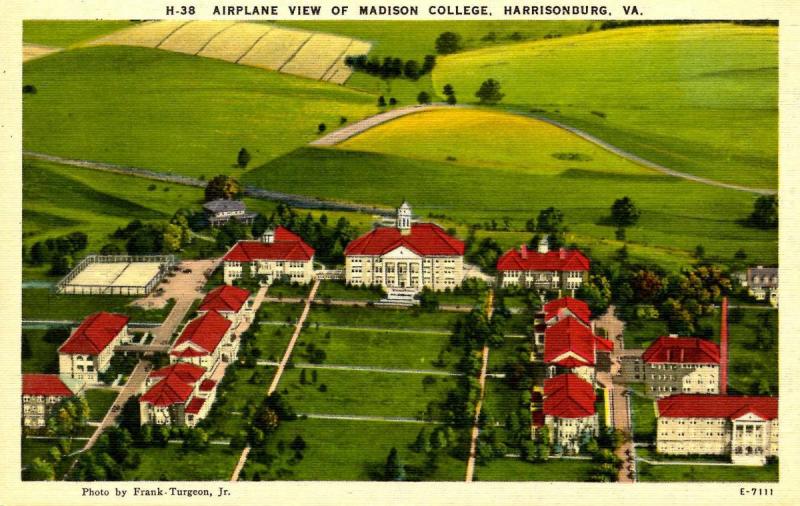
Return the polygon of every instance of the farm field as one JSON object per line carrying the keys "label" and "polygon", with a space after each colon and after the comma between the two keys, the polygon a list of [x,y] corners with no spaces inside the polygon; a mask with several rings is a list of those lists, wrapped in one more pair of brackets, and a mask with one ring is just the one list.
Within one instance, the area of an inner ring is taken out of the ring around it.
{"label": "farm field", "polygon": [[[348,38],[319,32],[253,24],[222,21],[157,21],[146,23],[110,34],[92,42],[93,45],[120,45],[139,46],[221,59],[245,65],[269,69],[318,80],[324,80],[342,84],[352,72],[343,64],[345,56],[368,53],[370,47],[369,43]],[[223,38],[216,43],[217,35]],[[234,25],[251,25],[242,27]]]}
{"label": "farm field", "polygon": [[476,481],[544,481],[567,482],[587,481],[590,472],[594,464],[588,460],[551,459],[543,463],[531,463],[515,458],[498,458],[484,465],[477,465],[475,473]]}
{"label": "farm field", "polygon": [[[414,441],[423,424],[306,419],[282,423],[275,434],[271,436],[267,451],[278,458],[268,466],[253,457],[249,458],[241,480],[253,480],[254,476],[261,480],[367,481],[379,479],[391,447],[396,447],[406,468],[407,479],[414,480],[427,459],[426,455],[411,451],[409,447]],[[442,453],[436,460],[437,468],[427,479],[437,481],[463,481],[465,469],[465,462]],[[277,447],[281,441],[287,447],[298,436],[302,437],[307,445],[301,461],[290,461],[294,453],[287,448],[282,454]]]}
{"label": "farm field", "polygon": [[133,21],[87,20],[23,20],[23,43],[38,44],[47,46],[63,48],[101,36],[134,25]]}
{"label": "farm field", "polygon": [[435,90],[451,83],[462,101],[475,101],[473,94],[484,80],[490,77],[500,81],[504,95],[503,107],[524,112],[534,110],[573,126],[581,128],[618,147],[674,169],[722,181],[763,188],[777,188],[777,148],[778,32],[776,27],[750,27],[725,24],[655,26],[617,29],[570,37],[487,48],[440,58],[432,76]]}
{"label": "farm field", "polygon": [[[343,116],[352,122],[376,112],[374,96],[331,85],[215,60],[145,48],[108,46],[77,49],[27,63],[24,67],[24,81],[37,86],[38,94],[25,96],[23,110],[24,149],[65,157],[113,163],[187,175],[211,177],[220,173],[238,175],[242,171],[235,166],[237,152],[245,146],[252,156],[252,168],[316,139],[318,123],[337,126]],[[61,136],[50,135],[53,130],[61,131]]]}
{"label": "farm field", "polygon": [[[443,401],[447,391],[454,386],[455,379],[448,377],[436,377],[432,383],[427,385],[423,383],[424,376],[406,374],[365,372],[361,371],[318,370],[317,381],[313,384],[310,372],[305,372],[306,384],[301,383],[302,369],[289,369],[284,372],[277,390],[287,395],[288,400],[297,412],[305,414],[348,415],[413,418],[422,419],[429,401]],[[324,391],[319,390],[324,383]]]}
{"label": "farm field", "polygon": [[[303,148],[246,173],[243,178],[245,183],[288,192],[302,192],[325,198],[391,206],[408,197],[417,215],[444,214],[448,220],[462,225],[508,219],[511,234],[483,231],[506,247],[529,240],[532,234],[524,232],[524,223],[546,207],[554,206],[563,211],[565,224],[569,227],[568,241],[590,249],[592,256],[607,261],[624,244],[614,239],[614,226],[606,224],[614,200],[628,195],[643,212],[638,224],[627,229],[628,251],[632,259],[651,261],[675,269],[691,261],[690,254],[697,245],[703,245],[708,256],[730,261],[737,250],[743,248],[752,262],[767,265],[777,263],[777,236],[775,232],[749,228],[738,223],[750,214],[756,195],[704,185],[642,169],[639,174],[585,171],[579,161],[560,174],[534,172],[530,170],[485,168],[469,164],[459,153],[486,136],[486,131],[466,131],[448,142],[456,161],[418,159],[428,150],[441,150],[418,141],[417,137],[406,137],[405,142],[418,147],[419,153],[413,157],[332,149]],[[576,138],[558,152],[583,152],[588,144]],[[387,127],[402,125],[407,117],[390,122]],[[493,149],[484,156],[497,157]],[[540,191],[544,188],[564,191]]]}
{"label": "farm field", "polygon": [[[299,345],[301,341],[307,346],[313,345],[314,349],[323,349],[327,356],[324,364],[364,366],[383,368],[432,370],[452,370],[459,357],[458,351],[450,354],[445,351],[449,342],[449,336],[433,334],[418,334],[411,332],[393,332],[389,330],[357,330],[331,329],[323,327],[316,329],[312,327],[304,330],[293,353],[293,362],[305,362],[304,347]],[[439,358],[443,358],[447,367],[442,369],[434,365]]]}

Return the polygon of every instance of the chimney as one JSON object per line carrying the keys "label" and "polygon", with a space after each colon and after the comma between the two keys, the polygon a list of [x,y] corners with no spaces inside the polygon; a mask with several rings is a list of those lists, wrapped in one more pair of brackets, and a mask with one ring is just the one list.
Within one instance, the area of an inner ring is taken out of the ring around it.
{"label": "chimney", "polygon": [[528,253],[527,246],[524,244],[522,244],[520,248],[520,255],[522,259],[526,260],[528,257]]}
{"label": "chimney", "polygon": [[563,260],[566,258],[566,249],[564,248],[560,248],[559,251],[559,257],[562,261]]}
{"label": "chimney", "polygon": [[728,330],[727,319],[728,301],[727,297],[723,297],[721,311],[720,340],[720,394],[727,395],[728,367]]}
{"label": "chimney", "polygon": [[685,358],[685,350],[686,349],[682,348],[680,350],[680,358],[679,362],[682,363],[684,362]]}

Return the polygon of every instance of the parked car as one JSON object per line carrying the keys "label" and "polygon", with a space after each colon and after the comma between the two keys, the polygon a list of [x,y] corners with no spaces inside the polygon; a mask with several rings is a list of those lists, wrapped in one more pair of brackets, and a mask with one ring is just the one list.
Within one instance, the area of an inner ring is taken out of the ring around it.
{"label": "parked car", "polygon": [[187,268],[182,271],[182,272],[186,274],[190,273],[193,271],[189,268]]}

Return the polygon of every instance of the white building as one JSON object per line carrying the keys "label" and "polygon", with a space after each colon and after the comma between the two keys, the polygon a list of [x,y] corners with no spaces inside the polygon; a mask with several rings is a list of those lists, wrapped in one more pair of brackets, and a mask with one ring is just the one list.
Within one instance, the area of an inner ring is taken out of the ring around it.
{"label": "white building", "polygon": [[98,373],[105,372],[108,368],[113,355],[115,346],[129,342],[130,338],[127,327],[130,318],[124,315],[104,312],[99,312],[89,316],[74,330],[70,336],[58,349],[59,357],[59,372],[62,377],[79,380],[85,383],[98,383]]}
{"label": "white building", "polygon": [[257,279],[262,283],[269,284],[276,280],[285,280],[291,282],[310,283],[314,276],[313,263],[315,250],[295,234],[280,225],[276,230],[267,230],[262,236],[261,241],[239,241],[227,252],[223,259],[224,277],[225,284],[231,284],[244,276],[250,276]]}

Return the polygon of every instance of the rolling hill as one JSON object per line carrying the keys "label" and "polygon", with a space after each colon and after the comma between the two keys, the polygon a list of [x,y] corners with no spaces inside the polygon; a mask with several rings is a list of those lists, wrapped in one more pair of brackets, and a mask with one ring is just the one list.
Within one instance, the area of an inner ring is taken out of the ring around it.
{"label": "rolling hill", "polygon": [[461,102],[476,101],[474,94],[484,80],[492,77],[501,83],[503,94],[502,107],[545,115],[588,132],[623,149],[677,170],[731,183],[763,188],[777,188],[778,108],[778,37],[776,28],[717,24],[651,26],[610,30],[561,38],[493,47],[441,57],[433,75],[435,90],[452,83]]}

